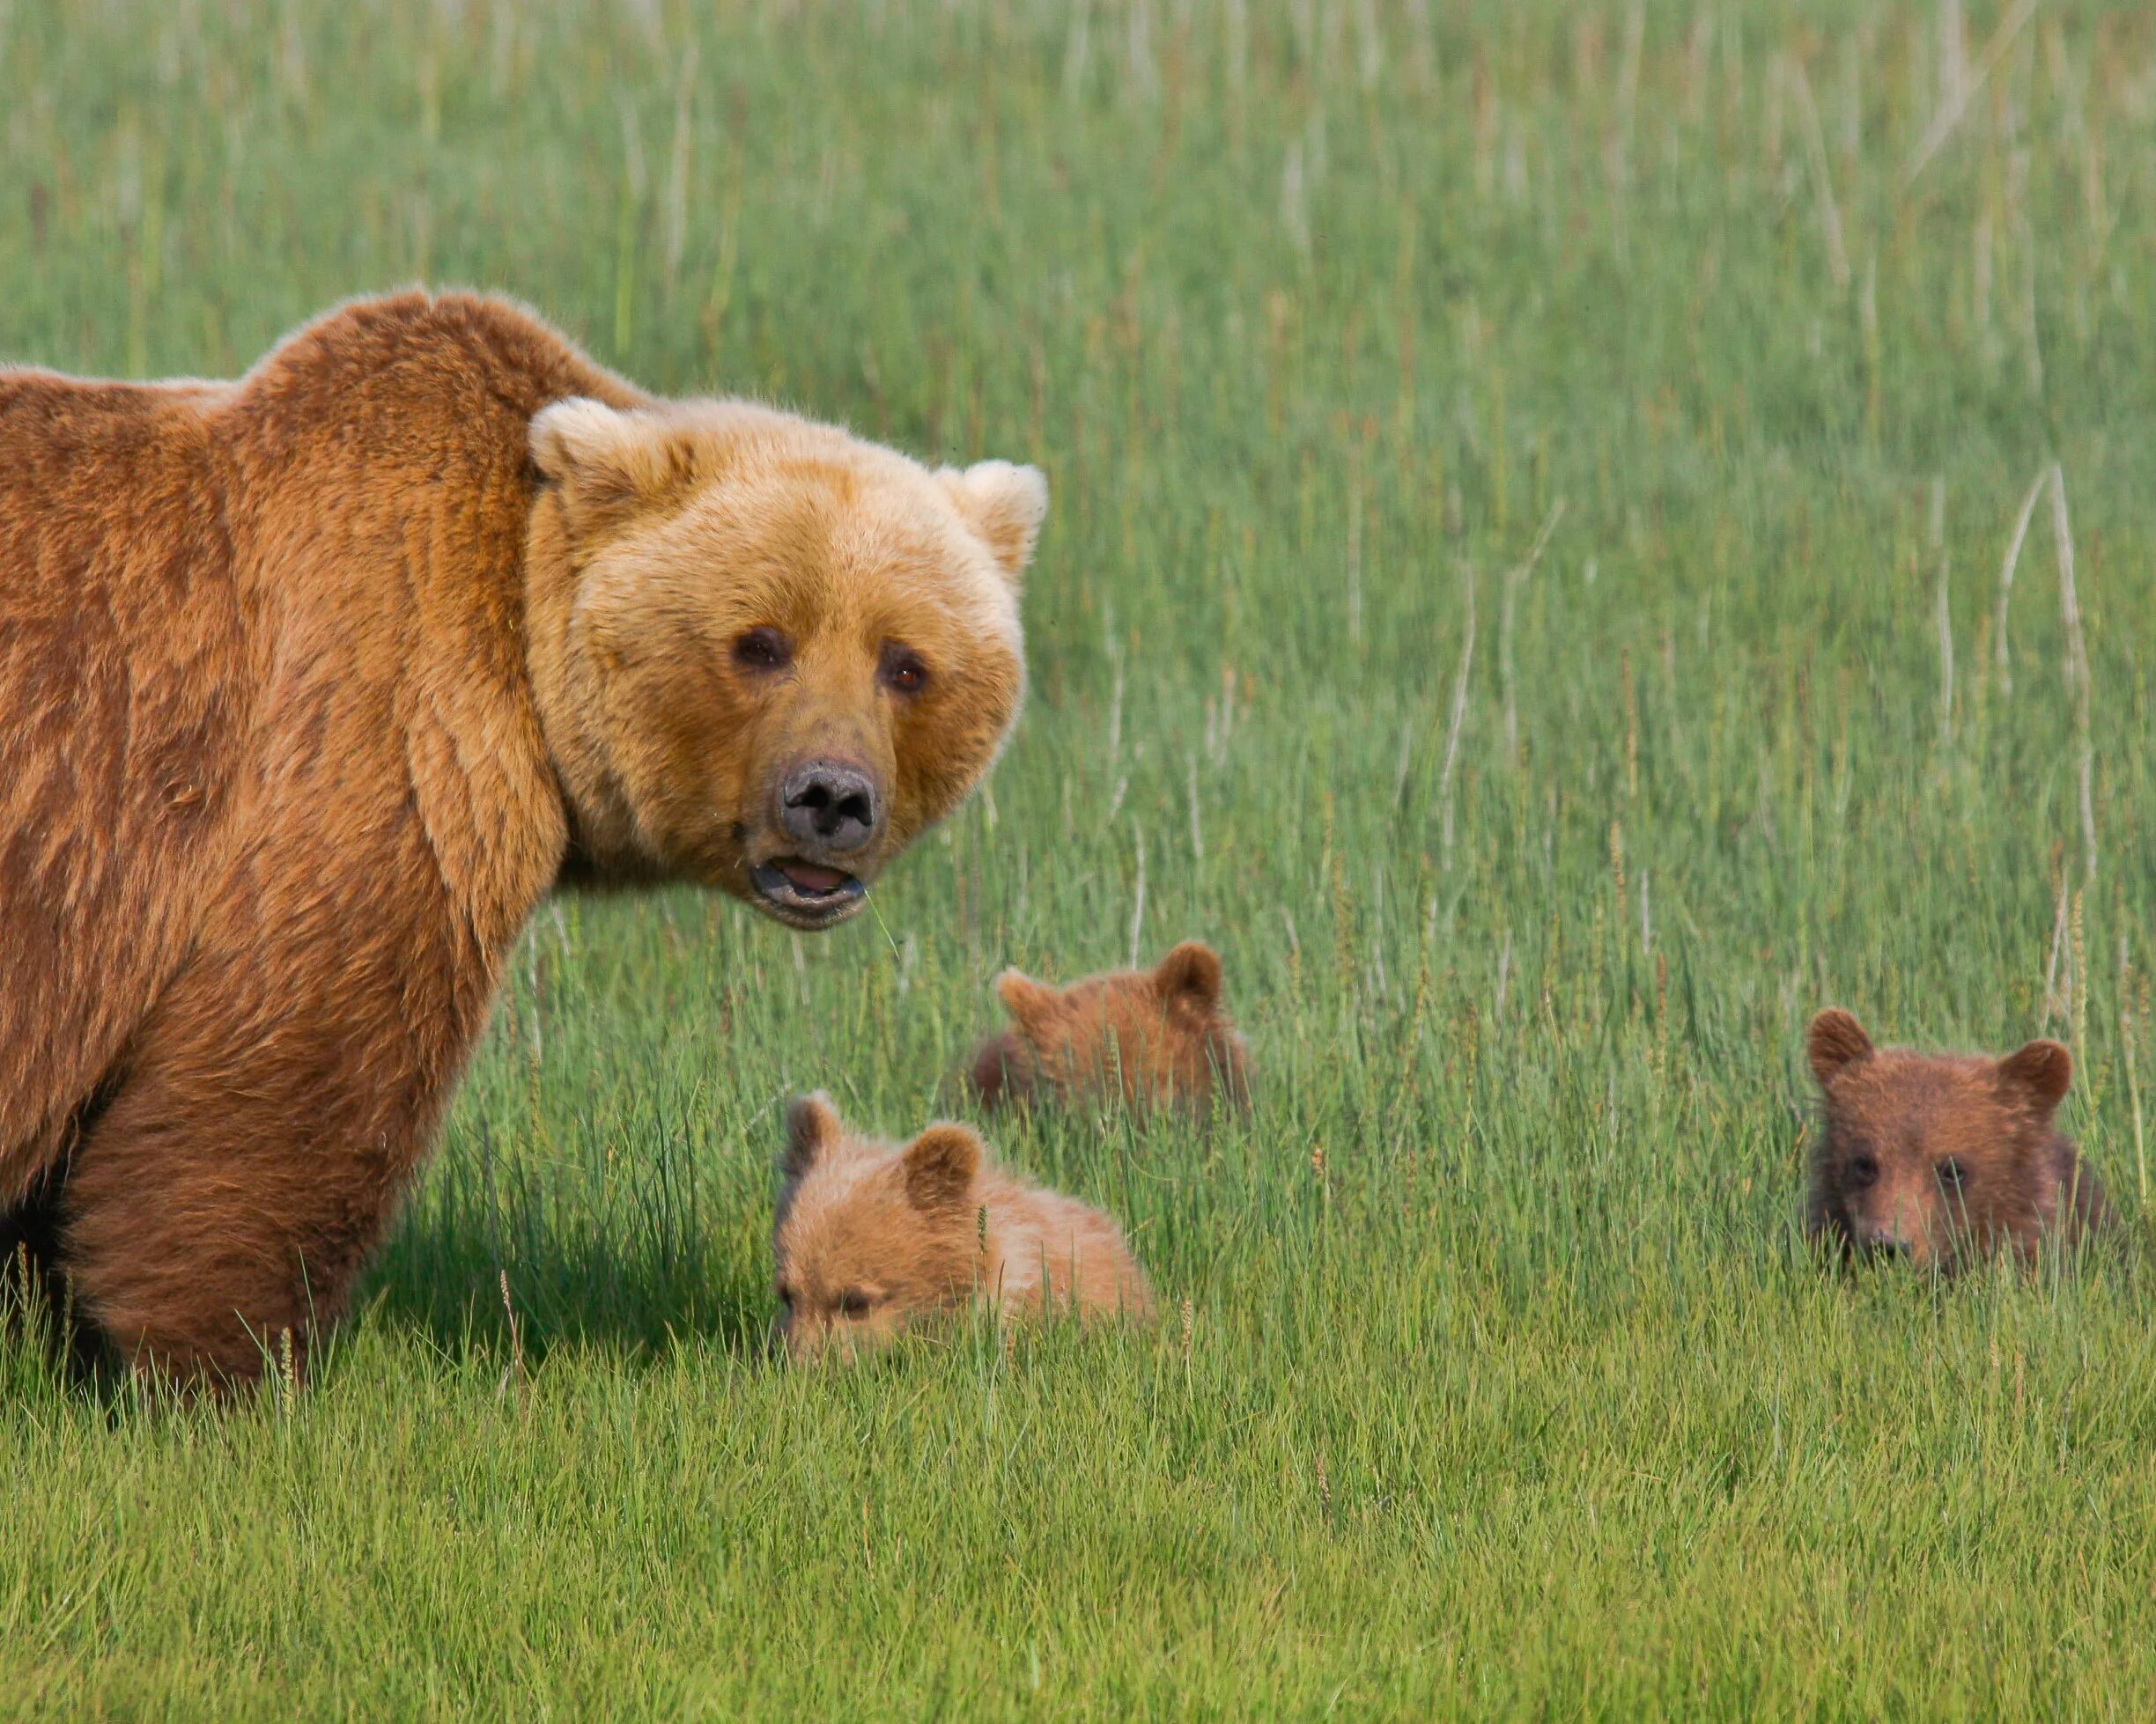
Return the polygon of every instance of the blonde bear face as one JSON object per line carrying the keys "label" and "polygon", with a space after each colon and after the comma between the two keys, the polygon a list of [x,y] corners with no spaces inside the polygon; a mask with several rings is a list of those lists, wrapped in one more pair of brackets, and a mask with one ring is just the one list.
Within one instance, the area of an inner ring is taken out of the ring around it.
{"label": "blonde bear face", "polygon": [[1106,973],[1059,989],[1010,969],[999,977],[995,986],[1014,1028],[988,1040],[977,1050],[968,1073],[973,1088],[987,1105],[1047,1100],[1073,1102],[1118,1095],[1136,1109],[1177,1105],[1201,1114],[1218,1101],[1244,1111],[1251,1105],[1246,1050],[1225,1011],[1223,968],[1217,953],[1200,941],[1178,944],[1153,969]]}
{"label": "blonde bear face", "polygon": [[902,1146],[849,1132],[826,1095],[799,1097],[789,1108],[773,1234],[778,1337],[792,1358],[805,1362],[831,1351],[846,1357],[877,1350],[912,1325],[986,1298],[1016,1311],[1074,1310],[1082,1315],[1143,1319],[1153,1314],[1150,1290],[1113,1219],[1081,1201],[1030,1185],[998,1166],[978,1133],[962,1125],[936,1123]]}
{"label": "blonde bear face", "polygon": [[853,913],[885,865],[981,781],[1016,720],[1024,685],[1017,591],[1047,505],[1037,471],[998,461],[938,472],[838,430],[750,404],[717,401],[616,409],[580,398],[549,406],[532,423],[532,459],[544,480],[527,542],[532,666],[543,726],[573,811],[572,870],[602,879],[684,878],[720,887],[793,927],[825,928]]}

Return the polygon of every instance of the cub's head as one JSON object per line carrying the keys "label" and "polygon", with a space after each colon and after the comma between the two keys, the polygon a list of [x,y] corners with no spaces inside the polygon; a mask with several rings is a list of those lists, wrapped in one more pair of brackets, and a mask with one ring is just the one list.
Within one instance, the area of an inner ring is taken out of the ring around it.
{"label": "cub's head", "polygon": [[2004,1059],[1926,1056],[1898,1049],[1877,1049],[1853,1015],[1831,1009],[1812,1020],[1806,1051],[1822,1096],[1821,1124],[1813,1152],[1813,1226],[1860,1255],[1898,1257],[1948,1272],[2003,1241],[2031,1241],[2043,1224],[2056,1109],[2068,1089],[2073,1065],[2068,1050],[2054,1041],[2034,1041]]}
{"label": "cub's head", "polygon": [[531,456],[543,482],[528,535],[528,649],[542,721],[572,808],[577,864],[602,878],[686,878],[720,886],[792,926],[821,929],[855,911],[879,871],[919,832],[950,811],[988,770],[1016,718],[1024,683],[1017,591],[1047,505],[1038,471],[997,461],[938,472],[840,431],[751,404],[715,400],[619,409],[574,398],[550,405],[531,424]]}
{"label": "cub's head", "polygon": [[1249,1094],[1246,1052],[1224,1009],[1224,972],[1217,954],[1199,941],[1177,945],[1153,969],[1111,973],[1059,990],[1008,969],[997,980],[996,990],[1012,1020],[1013,1029],[987,1042],[976,1054],[971,1075],[975,1088],[990,1104],[1048,1094],[1066,1099],[1118,1094],[1134,1108],[1180,1105],[1203,1110],[1216,1094],[1231,1108],[1248,1109]]}
{"label": "cub's head", "polygon": [[853,1352],[881,1347],[922,1315],[955,1309],[971,1301],[980,1270],[977,1188],[987,1151],[979,1136],[964,1126],[934,1124],[902,1146],[849,1133],[826,1094],[798,1098],[788,1109],[773,1238],[779,1334],[792,1358],[808,1360],[828,1347]]}

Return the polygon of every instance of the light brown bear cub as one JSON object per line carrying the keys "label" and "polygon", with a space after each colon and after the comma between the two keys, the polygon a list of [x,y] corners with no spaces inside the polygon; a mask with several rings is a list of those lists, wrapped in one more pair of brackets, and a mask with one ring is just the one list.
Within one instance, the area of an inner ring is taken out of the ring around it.
{"label": "light brown bear cub", "polygon": [[1874,1045],[1854,1016],[1830,1009],[1813,1019],[1807,1035],[1808,1060],[1823,1094],[1822,1124],[1813,1146],[1806,1236],[1834,1242],[1844,1256],[1894,1256],[1946,1274],[2003,1248],[2032,1263],[2047,1236],[2071,1244],[2108,1224],[2109,1212],[2099,1180],[2054,1124],[2073,1069],[2070,1051],[2055,1041],[2033,1041],[2006,1058],[1930,1056]]}
{"label": "light brown bear cub", "polygon": [[1146,1321],[1154,1314],[1150,1289],[1113,1219],[1075,1199],[1028,1185],[995,1164],[979,1135],[964,1125],[937,1123],[902,1146],[849,1132],[828,1096],[818,1092],[790,1105],[773,1237],[779,1337],[796,1360],[814,1359],[827,1347],[861,1352],[884,1345],[924,1315],[956,1311],[980,1296],[1021,1309],[1056,1309]]}
{"label": "light brown bear cub", "polygon": [[1246,1048],[1225,1013],[1223,965],[1211,947],[1186,940],[1174,947],[1154,969],[1105,973],[1059,990],[1008,969],[995,986],[1014,1025],[978,1049],[968,1072],[972,1089],[990,1106],[1017,1101],[1084,1101],[1119,1094],[1134,1109],[1177,1105],[1203,1112],[1215,1097],[1239,1111],[1250,1103]]}

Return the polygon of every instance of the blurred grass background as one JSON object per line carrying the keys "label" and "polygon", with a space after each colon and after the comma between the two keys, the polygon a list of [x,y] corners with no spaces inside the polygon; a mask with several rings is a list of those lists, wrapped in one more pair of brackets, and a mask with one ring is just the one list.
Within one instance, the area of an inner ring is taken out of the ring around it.
{"label": "blurred grass background", "polygon": [[[2156,16],[2132,5],[1139,0],[578,6],[494,0],[0,0],[0,357],[106,374],[233,373],[324,304],[418,278],[516,293],[650,387],[758,394],[934,458],[1037,460],[1055,499],[1026,602],[1034,699],[992,788],[901,865],[857,925],[806,940],[690,892],[543,908],[428,1176],[317,1381],[230,1417],[159,1415],[65,1388],[20,1345],[0,1351],[0,1712],[55,1715],[1321,1714],[2145,1716],[2156,1690],[2156,1373],[2145,1312],[2151,939],[2149,712],[2156,344]],[[893,1133],[933,1114],[1008,962],[1067,977],[1190,936],[1221,946],[1261,1080],[1248,1127],[1142,1135],[1115,1116],[1002,1127],[1003,1153],[1124,1217],[1169,1312],[1156,1336],[964,1335],[847,1374],[789,1373],[767,1359],[769,1169],[785,1095],[817,1084]],[[2128,1249],[2071,1276],[1824,1279],[1798,1246],[1805,1018],[1835,1001],[1894,1041],[2000,1048],[2054,1033],[2079,1059],[2071,1124],[2122,1201]]]}

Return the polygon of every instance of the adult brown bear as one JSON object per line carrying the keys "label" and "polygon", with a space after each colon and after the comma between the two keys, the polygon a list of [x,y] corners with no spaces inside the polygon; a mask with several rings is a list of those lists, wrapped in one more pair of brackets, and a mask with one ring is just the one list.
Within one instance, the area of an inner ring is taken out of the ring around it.
{"label": "adult brown bear", "polygon": [[0,371],[0,1232],[49,1225],[80,1308],[129,1359],[184,1377],[250,1378],[271,1338],[335,1318],[431,1140],[512,944],[537,902],[563,876],[705,881],[802,929],[842,920],[888,860],[982,778],[1014,722],[1024,686],[1015,591],[1047,502],[1038,473],[997,461],[939,473],[838,431],[746,403],[657,402],[598,367],[529,313],[493,298],[410,293],[344,306],[289,339],[239,382],[128,385]]}

